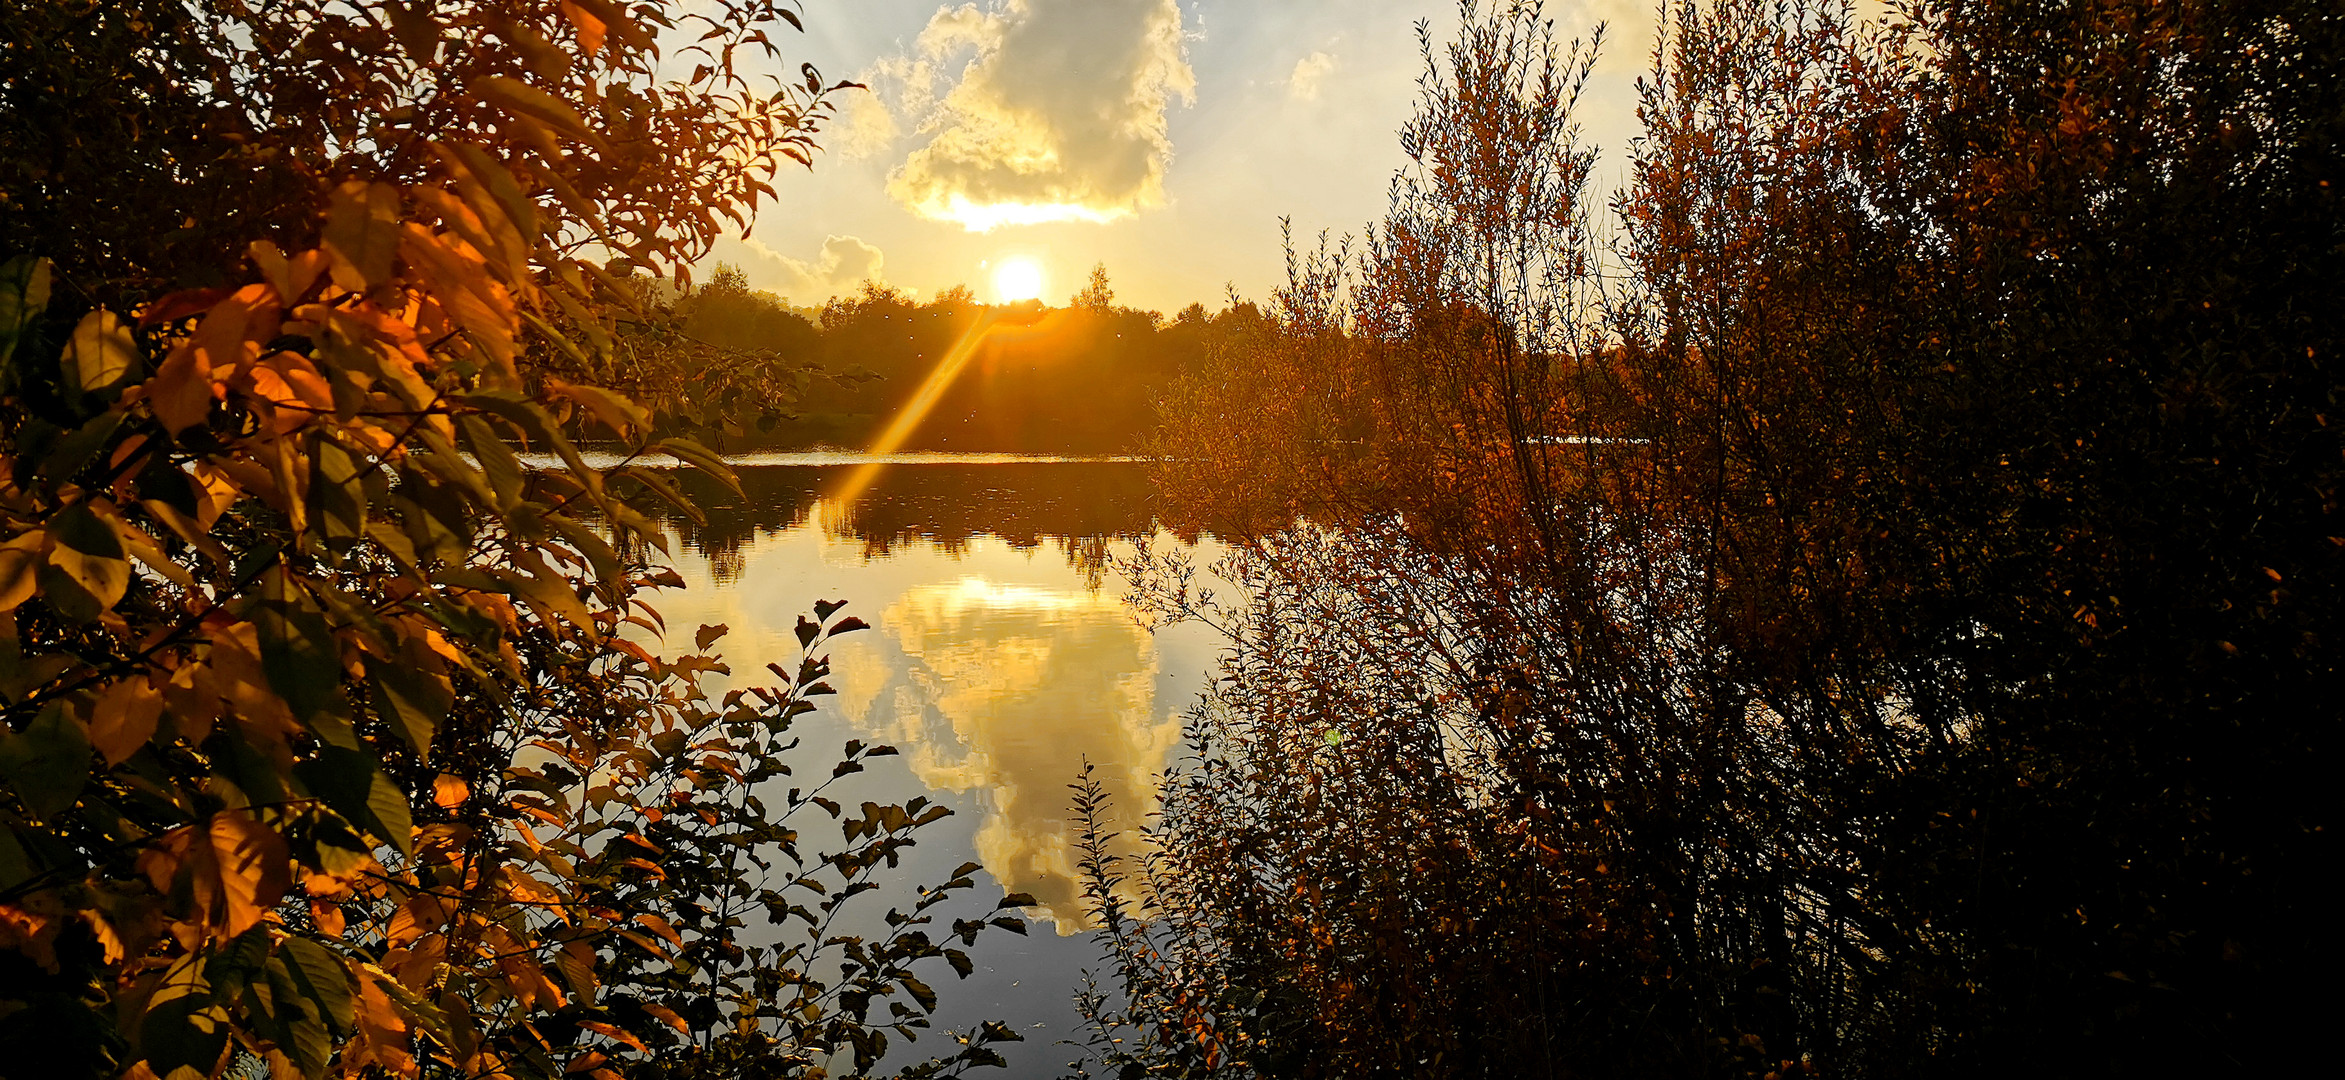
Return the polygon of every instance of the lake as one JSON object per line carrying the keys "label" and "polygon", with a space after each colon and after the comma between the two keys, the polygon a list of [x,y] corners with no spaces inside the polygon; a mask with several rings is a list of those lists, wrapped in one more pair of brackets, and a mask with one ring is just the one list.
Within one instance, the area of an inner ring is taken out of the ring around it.
{"label": "lake", "polygon": [[[1152,633],[1137,622],[1112,561],[1136,547],[1185,544],[1158,526],[1143,465],[1131,461],[922,454],[891,457],[850,505],[834,497],[868,457],[833,455],[762,455],[736,461],[746,499],[697,478],[687,484],[709,519],[704,527],[678,520],[672,562],[688,588],[653,596],[676,648],[704,623],[731,627],[717,650],[744,679],[773,661],[792,668],[798,656],[794,622],[818,600],[843,600],[873,628],[840,638],[832,652],[837,696],[800,721],[799,774],[820,777],[848,738],[889,743],[902,755],[874,760],[841,800],[897,801],[922,793],[956,813],[924,831],[896,886],[941,882],[962,861],[981,861],[982,909],[1008,891],[1027,892],[1041,903],[1028,936],[988,933],[971,952],[977,973],[959,982],[941,965],[925,975],[943,999],[936,1026],[964,1031],[983,1019],[1003,1019],[1028,1039],[1002,1048],[1014,1075],[1040,1074],[1069,1060],[1073,1051],[1053,1044],[1076,1034],[1071,998],[1083,968],[1100,965],[1081,918],[1067,791],[1086,760],[1122,810],[1115,827],[1129,831],[1152,797],[1154,780],[1180,742],[1180,716],[1204,686],[1214,664],[1216,641],[1193,623]],[[912,1050],[943,1053],[941,1036],[926,1034]],[[828,829],[817,816],[807,835],[820,843]],[[875,922],[887,905],[873,902],[864,913]]]}

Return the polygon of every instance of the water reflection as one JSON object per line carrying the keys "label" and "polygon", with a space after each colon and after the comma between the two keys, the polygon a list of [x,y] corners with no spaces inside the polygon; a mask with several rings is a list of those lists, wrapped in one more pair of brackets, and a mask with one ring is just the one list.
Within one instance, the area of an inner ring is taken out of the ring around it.
{"label": "water reflection", "polygon": [[[989,536],[1024,551],[1053,542],[1092,587],[1110,543],[1147,538],[1154,530],[1150,490],[1143,470],[1132,462],[1007,460],[977,464],[926,462],[891,466],[849,507],[826,504],[823,497],[838,486],[850,458],[842,457],[840,466],[751,466],[737,468],[745,495],[738,497],[695,471],[678,474],[682,485],[708,518],[704,527],[679,519],[673,522],[687,545],[707,560],[715,582],[725,586],[741,579],[746,550],[759,538],[814,526],[831,539],[856,541],[864,558],[880,557],[904,546],[958,556],[976,539]],[[819,504],[824,510],[819,523],[812,523]]]}
{"label": "water reflection", "polygon": [[1080,929],[1081,905],[1066,786],[1087,760],[1100,766],[1097,777],[1129,818],[1153,800],[1153,774],[1179,739],[1179,720],[1157,706],[1160,661],[1153,642],[1117,600],[1100,592],[1003,584],[974,576],[909,588],[876,621],[900,654],[900,664],[844,662],[841,687],[844,710],[874,736],[905,748],[914,775],[934,790],[987,792],[991,806],[975,838],[978,858],[1009,890],[1033,893],[1064,935]]}
{"label": "water reflection", "polygon": [[1121,583],[1104,573],[1108,558],[1134,541],[1180,542],[1156,531],[1144,470],[1133,462],[1020,462],[981,464],[907,464],[891,467],[849,508],[827,500],[844,469],[798,465],[740,467],[744,498],[690,473],[679,477],[708,517],[704,526],[678,519],[678,567],[692,587],[662,605],[672,627],[724,622],[733,629],[722,646],[735,672],[795,661],[794,621],[816,599],[847,599],[874,629],[839,640],[833,652],[837,703],[815,716],[850,735],[899,746],[907,775],[889,799],[928,792],[978,819],[966,846],[943,865],[974,857],[1010,891],[1032,893],[1063,936],[1082,928],[1068,786],[1088,760],[1119,811],[1110,827],[1128,834],[1154,802],[1153,778],[1179,740],[1179,712],[1195,697],[1211,659],[1211,643],[1191,628],[1156,636],[1142,630],[1121,600]]}

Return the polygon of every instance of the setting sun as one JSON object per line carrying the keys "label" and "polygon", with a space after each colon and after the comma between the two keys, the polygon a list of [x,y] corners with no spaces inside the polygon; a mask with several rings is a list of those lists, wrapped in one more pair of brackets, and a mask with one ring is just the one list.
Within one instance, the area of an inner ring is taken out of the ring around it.
{"label": "setting sun", "polygon": [[1008,303],[1041,298],[1044,288],[1044,278],[1042,268],[1030,258],[1013,257],[1002,262],[994,272],[993,282],[998,301]]}

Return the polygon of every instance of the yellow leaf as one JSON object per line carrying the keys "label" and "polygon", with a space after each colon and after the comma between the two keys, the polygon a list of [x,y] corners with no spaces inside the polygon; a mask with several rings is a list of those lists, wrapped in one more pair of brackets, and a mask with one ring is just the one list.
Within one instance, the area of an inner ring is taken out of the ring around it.
{"label": "yellow leaf", "polygon": [[570,384],[548,379],[548,388],[555,395],[572,400],[585,408],[622,440],[631,442],[640,430],[648,426],[650,418],[644,410],[619,394],[597,387]]}
{"label": "yellow leaf", "polygon": [[163,697],[145,674],[136,674],[115,683],[97,700],[91,720],[91,742],[110,766],[119,764],[133,754],[154,735],[163,707]]}
{"label": "yellow leaf", "polygon": [[101,308],[90,312],[77,324],[65,353],[66,381],[85,391],[95,391],[111,386],[127,375],[138,355],[130,325],[111,312]]}
{"label": "yellow leaf", "polygon": [[542,121],[601,150],[605,147],[598,133],[592,130],[569,104],[521,81],[507,76],[489,76],[473,82],[473,90],[492,104],[517,117]]}
{"label": "yellow leaf", "polygon": [[399,238],[400,195],[392,185],[352,180],[339,185],[330,196],[326,224],[321,238],[334,284],[353,292],[363,292],[390,278]]}
{"label": "yellow leaf", "polygon": [[33,595],[36,587],[38,570],[45,562],[50,536],[46,530],[32,529],[0,545],[0,612],[13,610]]}
{"label": "yellow leaf", "polygon": [[129,567],[118,535],[92,512],[88,504],[76,503],[59,512],[51,519],[49,527],[59,541],[49,549],[48,560],[97,602],[101,611],[110,610],[125,594],[129,579]]}

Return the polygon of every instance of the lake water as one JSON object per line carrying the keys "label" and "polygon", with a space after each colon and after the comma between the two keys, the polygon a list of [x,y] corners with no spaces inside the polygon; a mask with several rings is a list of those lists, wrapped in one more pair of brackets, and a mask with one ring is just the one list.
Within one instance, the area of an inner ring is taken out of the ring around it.
{"label": "lake water", "polygon": [[[1083,969],[1100,963],[1081,921],[1067,788],[1087,759],[1122,811],[1116,827],[1128,830],[1152,798],[1154,776],[1179,744],[1181,714],[1203,687],[1214,662],[1215,642],[1197,626],[1145,631],[1127,605],[1112,560],[1139,545],[1183,544],[1156,526],[1143,467],[1133,462],[920,455],[891,460],[849,505],[833,497],[866,458],[831,455],[781,464],[738,463],[746,500],[705,482],[692,487],[709,523],[679,522],[673,562],[689,587],[653,598],[679,643],[704,623],[731,627],[719,648],[735,673],[796,663],[795,621],[818,600],[845,600],[873,629],[841,637],[832,651],[837,698],[817,699],[822,710],[801,720],[800,774],[824,775],[840,744],[851,738],[894,744],[901,756],[877,759],[842,800],[897,801],[923,792],[957,813],[924,831],[897,885],[939,882],[962,861],[981,861],[982,908],[1009,891],[1031,893],[1041,904],[1030,935],[987,934],[972,952],[977,974],[958,982],[941,965],[927,977],[943,999],[936,1026],[966,1030],[982,1019],[1002,1019],[1028,1037],[1004,1049],[1015,1075],[1042,1075],[1069,1060],[1076,1018],[1070,999]],[[914,1050],[943,1053],[941,1035],[924,1035]],[[819,817],[808,837],[824,839]]]}

